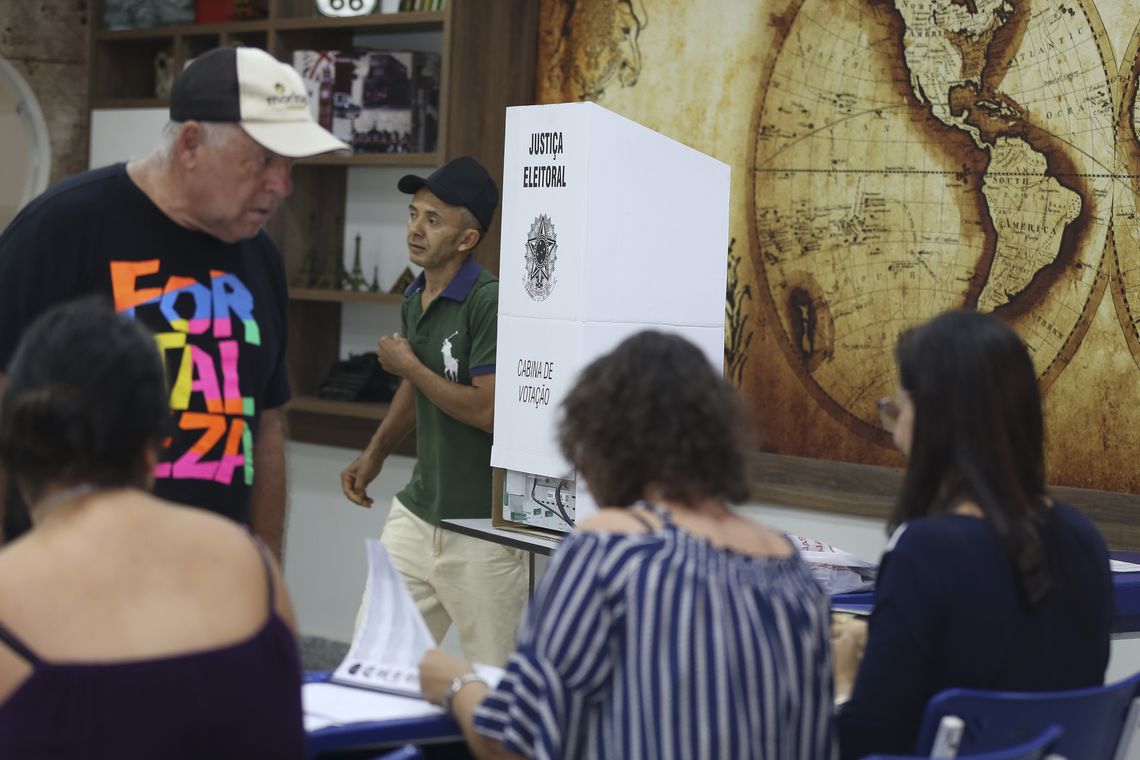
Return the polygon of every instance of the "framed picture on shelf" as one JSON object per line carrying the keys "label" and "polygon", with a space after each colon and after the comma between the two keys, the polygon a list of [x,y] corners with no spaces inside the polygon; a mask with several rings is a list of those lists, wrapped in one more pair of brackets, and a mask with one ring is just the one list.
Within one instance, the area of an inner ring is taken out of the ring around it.
{"label": "framed picture on shelf", "polygon": [[352,145],[355,153],[414,153],[435,151],[438,140],[440,60],[439,54],[423,52],[352,49],[348,50],[296,50],[293,55],[293,64],[305,81],[314,118],[338,137]]}

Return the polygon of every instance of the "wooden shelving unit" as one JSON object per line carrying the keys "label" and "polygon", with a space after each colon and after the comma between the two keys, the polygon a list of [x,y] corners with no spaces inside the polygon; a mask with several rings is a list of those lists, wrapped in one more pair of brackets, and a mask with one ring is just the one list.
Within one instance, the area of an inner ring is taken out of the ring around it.
{"label": "wooden shelving unit", "polygon": [[366,154],[346,156],[331,154],[316,156],[299,160],[299,164],[309,166],[434,166],[443,163],[438,152],[428,153],[382,154]]}
{"label": "wooden shelving unit", "polygon": [[[408,35],[410,50],[427,35],[436,39],[441,56],[438,148],[433,153],[321,156],[296,162],[293,176],[294,192],[269,225],[269,232],[281,249],[290,282],[313,250],[323,259],[342,256],[343,229],[328,223],[313,225],[312,220],[344,220],[348,169],[354,167],[436,166],[458,155],[476,155],[496,176],[501,173],[506,106],[532,102],[538,11],[534,0],[449,0],[444,11],[379,14],[350,18],[329,18],[317,15],[314,0],[268,0],[265,19],[120,30],[102,30],[103,1],[91,3],[90,108],[158,108],[167,104],[155,95],[155,58],[161,50],[169,55],[177,72],[192,57],[222,44],[259,46],[283,61],[291,62],[294,49],[350,49],[360,35],[383,35],[385,39]],[[316,389],[340,356],[341,308],[346,303],[376,304],[376,308],[394,308],[402,299],[400,295],[301,288],[290,288],[289,372],[295,399],[289,404],[291,436],[297,440],[362,448],[386,411],[386,405],[333,402],[316,398]],[[481,265],[498,272],[499,231],[497,222],[477,251]]]}
{"label": "wooden shelving unit", "polygon": [[389,404],[335,401],[312,396],[296,396],[289,402],[289,408],[294,411],[308,412],[366,419],[378,422],[387,412]]}

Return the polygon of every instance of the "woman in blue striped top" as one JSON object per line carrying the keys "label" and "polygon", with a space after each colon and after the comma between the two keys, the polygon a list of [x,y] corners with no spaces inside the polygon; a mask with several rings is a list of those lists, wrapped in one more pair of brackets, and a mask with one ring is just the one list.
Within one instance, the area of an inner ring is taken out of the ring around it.
{"label": "woman in blue striped top", "polygon": [[538,587],[501,682],[490,690],[461,662],[435,649],[420,666],[424,696],[454,713],[472,750],[479,758],[745,758],[823,760],[833,757],[832,692],[828,600],[786,538],[735,515],[728,505],[748,497],[742,442],[742,411],[735,394],[697,348],[679,337],[644,331],[588,366],[565,401],[560,432],[563,452],[588,483],[599,504],[623,505],[598,511],[565,539]]}

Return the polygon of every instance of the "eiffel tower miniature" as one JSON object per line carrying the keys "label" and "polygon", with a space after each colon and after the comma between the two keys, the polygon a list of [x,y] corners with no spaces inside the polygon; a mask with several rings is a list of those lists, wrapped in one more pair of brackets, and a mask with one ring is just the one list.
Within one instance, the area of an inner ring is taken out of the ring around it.
{"label": "eiffel tower miniature", "polygon": [[358,232],[355,237],[355,248],[353,265],[351,273],[346,275],[343,280],[343,289],[353,291],[363,291],[367,289],[367,282],[362,271],[361,258],[361,236]]}
{"label": "eiffel tower miniature", "polygon": [[293,282],[293,287],[307,288],[314,287],[320,278],[319,264],[316,249],[314,246],[303,260]]}
{"label": "eiffel tower miniature", "polygon": [[338,289],[339,283],[339,274],[338,270],[343,268],[339,266],[339,262],[331,258],[326,258],[313,283],[313,288],[328,289]]}
{"label": "eiffel tower miniature", "polygon": [[380,285],[378,279],[378,265],[374,265],[374,272],[373,276],[372,281],[367,290],[372,293],[378,293],[380,290]]}
{"label": "eiffel tower miniature", "polygon": [[[293,287],[306,288],[317,287],[321,277],[320,266],[320,258],[318,254],[317,246],[315,237],[314,242],[303,259],[292,283]],[[317,215],[314,211],[310,217],[309,227],[312,234],[317,235]]]}

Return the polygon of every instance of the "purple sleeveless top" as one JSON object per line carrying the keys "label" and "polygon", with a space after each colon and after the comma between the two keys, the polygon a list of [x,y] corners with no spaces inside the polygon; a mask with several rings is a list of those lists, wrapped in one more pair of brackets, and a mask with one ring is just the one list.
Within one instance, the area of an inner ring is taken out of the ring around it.
{"label": "purple sleeveless top", "polygon": [[0,758],[80,758],[101,759],[264,758],[299,760],[307,754],[301,704],[301,668],[296,643],[290,630],[274,611],[273,584],[269,581],[269,619],[250,639],[222,648],[149,660],[97,663],[56,663],[43,660],[0,624],[0,640],[32,665],[34,671],[0,707]]}

